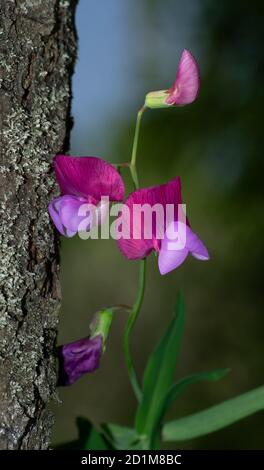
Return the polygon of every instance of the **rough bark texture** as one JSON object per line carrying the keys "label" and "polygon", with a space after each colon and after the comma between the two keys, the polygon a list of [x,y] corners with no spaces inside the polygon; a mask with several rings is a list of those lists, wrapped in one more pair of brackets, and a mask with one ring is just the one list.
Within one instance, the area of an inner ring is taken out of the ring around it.
{"label": "rough bark texture", "polygon": [[58,242],[47,212],[48,202],[57,190],[51,166],[52,156],[67,149],[70,125],[71,78],[75,56],[75,39],[74,20],[75,0],[0,0],[1,41],[0,46],[0,143],[1,147],[0,178],[0,211],[1,215],[0,238],[1,278],[0,301],[1,305],[0,334],[0,449],[48,449],[52,420],[52,416],[47,407],[50,400],[56,397],[56,369],[55,346],[60,300],[60,291],[58,277]]}

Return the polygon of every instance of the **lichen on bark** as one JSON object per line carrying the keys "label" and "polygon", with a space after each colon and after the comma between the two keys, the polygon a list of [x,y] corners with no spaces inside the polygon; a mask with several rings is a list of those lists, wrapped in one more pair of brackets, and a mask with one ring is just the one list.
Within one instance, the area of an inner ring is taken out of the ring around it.
{"label": "lichen on bark", "polygon": [[56,363],[55,348],[60,300],[58,249],[58,240],[49,219],[47,208],[49,200],[57,191],[51,165],[53,155],[67,150],[71,123],[70,112],[71,90],[71,79],[76,52],[76,38],[74,24],[75,0],[0,0],[1,41],[0,46],[0,212],[1,219],[0,234],[0,256],[1,260],[0,291],[0,449],[48,449],[53,415],[48,410],[49,401],[56,397]]}

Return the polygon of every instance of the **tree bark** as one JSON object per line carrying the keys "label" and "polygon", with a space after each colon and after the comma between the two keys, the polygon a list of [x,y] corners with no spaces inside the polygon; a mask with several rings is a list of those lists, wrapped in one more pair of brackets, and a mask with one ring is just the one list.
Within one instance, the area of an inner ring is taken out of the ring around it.
{"label": "tree bark", "polygon": [[50,400],[56,398],[56,363],[55,348],[60,302],[60,289],[58,277],[58,241],[47,212],[48,203],[57,191],[51,164],[53,155],[67,150],[71,123],[70,117],[71,79],[76,52],[76,38],[74,24],[75,0],[0,0],[1,41],[0,74],[0,146],[0,211],[1,215],[0,238],[1,279],[0,298],[1,309],[0,328],[0,449],[48,449],[53,418],[48,406]]}

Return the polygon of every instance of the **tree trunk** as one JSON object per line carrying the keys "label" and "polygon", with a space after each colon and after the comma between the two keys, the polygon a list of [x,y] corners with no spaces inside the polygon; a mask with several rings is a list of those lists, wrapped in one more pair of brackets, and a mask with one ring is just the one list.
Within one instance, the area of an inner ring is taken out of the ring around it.
{"label": "tree trunk", "polygon": [[58,276],[58,241],[48,215],[47,204],[57,190],[51,164],[53,155],[68,149],[70,123],[71,79],[76,50],[76,39],[74,25],[75,0],[0,0],[0,17],[2,33],[0,37],[0,135],[1,139],[0,188],[0,208],[1,216],[0,239],[1,278],[0,299],[1,308],[0,331],[0,449],[48,449],[53,416],[47,409],[50,400],[56,398],[56,366],[55,347],[60,301],[60,290]]}

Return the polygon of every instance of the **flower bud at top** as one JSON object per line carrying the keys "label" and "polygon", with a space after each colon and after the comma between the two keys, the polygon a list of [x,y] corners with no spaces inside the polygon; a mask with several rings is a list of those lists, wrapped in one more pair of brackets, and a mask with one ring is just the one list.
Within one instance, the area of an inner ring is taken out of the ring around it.
{"label": "flower bud at top", "polygon": [[156,91],[150,92],[146,95],[145,102],[145,106],[152,109],[159,108],[169,107],[172,106],[166,103],[166,99],[168,98],[168,91],[166,90],[159,90],[161,91]]}
{"label": "flower bud at top", "polygon": [[174,84],[167,90],[154,91],[147,94],[145,100],[145,106],[151,108],[164,108],[174,106],[183,106],[192,103],[198,96],[200,85],[199,70],[197,62],[190,52],[185,48],[181,56]]}

